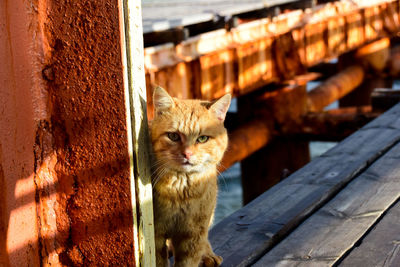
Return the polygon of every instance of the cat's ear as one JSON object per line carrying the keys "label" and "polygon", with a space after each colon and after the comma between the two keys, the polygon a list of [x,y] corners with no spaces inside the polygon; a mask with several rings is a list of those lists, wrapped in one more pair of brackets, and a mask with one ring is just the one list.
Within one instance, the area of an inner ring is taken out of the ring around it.
{"label": "cat's ear", "polygon": [[211,105],[210,110],[213,111],[219,120],[224,121],[226,116],[226,114],[230,105],[231,100],[231,96],[230,94],[226,94]]}
{"label": "cat's ear", "polygon": [[168,94],[166,90],[158,86],[154,89],[153,98],[154,107],[157,113],[158,112],[162,112],[162,111],[170,108],[174,105],[174,101],[172,97]]}

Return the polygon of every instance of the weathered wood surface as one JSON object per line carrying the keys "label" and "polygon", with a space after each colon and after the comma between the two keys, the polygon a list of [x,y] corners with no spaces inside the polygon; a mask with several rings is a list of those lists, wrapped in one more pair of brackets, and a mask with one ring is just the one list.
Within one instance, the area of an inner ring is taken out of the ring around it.
{"label": "weathered wood surface", "polygon": [[323,204],[340,191],[340,189],[363,171],[380,156],[400,140],[400,104],[396,106],[346,139],[338,145],[273,187],[243,208],[223,220],[210,231],[210,239],[216,253],[225,258],[222,266],[246,266],[254,263],[286,235]]}
{"label": "weathered wood surface", "polygon": [[128,139],[128,146],[130,162],[130,175],[131,203],[133,210],[133,236],[135,251],[135,266],[147,266],[151,267],[155,266],[155,254],[154,229],[151,176],[149,152],[150,153],[148,133],[148,125],[146,113],[147,104],[146,101],[146,86],[144,66],[143,47],[143,38],[141,12],[141,2],[138,0],[133,1],[123,0],[118,1],[121,24],[121,50],[123,70],[127,131]]}
{"label": "weathered wood surface", "polygon": [[396,201],[398,202],[392,207],[390,209],[380,222],[372,230],[366,237],[361,240],[361,244],[352,250],[339,265],[344,267],[365,266],[376,266],[395,267],[399,265],[400,261],[400,229],[399,225],[400,221],[400,201]]}
{"label": "weathered wood surface", "polygon": [[[187,82],[180,87],[181,95],[189,95],[193,89],[200,92],[196,97],[207,99],[214,99],[228,91],[237,96],[242,95],[275,81],[289,80],[295,76],[304,73],[307,67],[313,66],[331,58],[358,48],[375,40],[389,36],[394,36],[400,27],[398,12],[399,8],[399,1],[364,1],[359,5],[349,4],[349,2],[335,2],[316,7],[307,11],[297,10],[268,19],[260,19],[239,25],[229,30],[221,29],[191,37],[177,45],[164,45],[145,49],[146,69],[149,79],[148,87],[157,85],[157,76],[167,71],[173,77],[179,77]],[[188,68],[183,72],[174,66],[185,63]],[[170,83],[165,87],[169,91],[174,91],[174,84]]]}
{"label": "weathered wood surface", "polygon": [[400,196],[400,181],[399,177],[400,169],[399,160],[400,144],[397,144],[349,184],[337,195],[303,223],[293,232],[253,265],[258,267],[265,266],[331,266],[339,261],[362,237],[374,224],[379,218]]}

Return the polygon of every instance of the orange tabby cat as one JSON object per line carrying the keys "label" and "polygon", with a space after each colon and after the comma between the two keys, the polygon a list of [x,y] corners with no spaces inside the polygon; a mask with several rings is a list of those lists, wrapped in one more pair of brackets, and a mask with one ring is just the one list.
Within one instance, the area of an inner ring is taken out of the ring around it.
{"label": "orange tabby cat", "polygon": [[217,197],[217,167],[227,147],[227,133],[223,123],[232,97],[228,94],[213,103],[199,100],[181,100],[171,97],[164,89],[157,87],[154,92],[153,99],[155,115],[151,125],[151,135],[155,157],[153,175],[154,206],[156,253],[157,267],[168,266],[166,241],[171,242],[174,248],[174,266],[195,267],[199,265],[210,266],[217,266],[221,264],[223,258],[214,254],[208,240],[208,228],[211,224]]}

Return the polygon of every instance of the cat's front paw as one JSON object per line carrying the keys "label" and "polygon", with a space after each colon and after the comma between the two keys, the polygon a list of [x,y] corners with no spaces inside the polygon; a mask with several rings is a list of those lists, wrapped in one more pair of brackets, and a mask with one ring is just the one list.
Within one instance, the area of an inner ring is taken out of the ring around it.
{"label": "cat's front paw", "polygon": [[213,253],[211,253],[203,255],[202,260],[199,266],[202,267],[215,267],[220,266],[223,260],[223,258],[222,257],[217,255]]}

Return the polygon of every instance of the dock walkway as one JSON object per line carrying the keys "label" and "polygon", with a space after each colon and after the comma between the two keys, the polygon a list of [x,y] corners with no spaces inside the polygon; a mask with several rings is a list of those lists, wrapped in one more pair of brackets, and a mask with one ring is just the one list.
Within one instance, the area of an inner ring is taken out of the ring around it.
{"label": "dock walkway", "polygon": [[216,0],[212,1],[208,0],[196,0],[192,1],[180,0],[165,0],[161,1],[151,0],[146,0],[142,2],[143,16],[143,32],[145,33],[169,30],[180,27],[202,23],[216,21],[220,19],[226,20],[233,16],[264,9],[266,9],[278,6],[289,6],[287,5],[303,2],[308,2],[310,1],[288,0],[249,0],[245,1],[239,0]]}
{"label": "dock walkway", "polygon": [[336,146],[264,193],[244,207],[214,226],[210,232],[210,239],[216,253],[224,258],[223,266],[350,266],[399,266],[400,260],[399,246],[400,234],[399,222],[400,212],[400,134],[400,103],[344,140]]}
{"label": "dock walkway", "polygon": [[144,42],[145,47],[163,44],[171,42],[177,44],[191,37],[214,30],[234,27],[238,25],[240,20],[256,19],[260,18],[271,17],[278,14],[284,10],[303,9],[311,7],[315,5],[316,1],[312,0],[248,0],[244,1],[238,0],[194,0],[190,1],[180,0],[145,0],[142,5]]}

